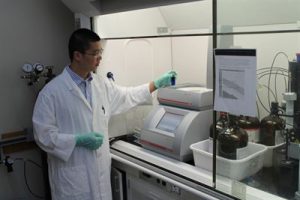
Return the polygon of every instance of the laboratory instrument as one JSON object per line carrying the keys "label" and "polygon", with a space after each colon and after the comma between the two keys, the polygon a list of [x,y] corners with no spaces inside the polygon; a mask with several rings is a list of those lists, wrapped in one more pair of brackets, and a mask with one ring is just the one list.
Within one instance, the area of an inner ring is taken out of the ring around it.
{"label": "laboratory instrument", "polygon": [[212,96],[213,98],[212,90],[193,84],[180,84],[182,85],[173,86],[159,89],[157,95],[158,100],[160,104],[154,107],[144,121],[144,126],[141,132],[140,142],[144,148],[154,151],[181,161],[192,160],[192,153],[189,147],[193,143],[203,140],[208,139],[209,135],[209,126],[212,122]]}
{"label": "laboratory instrument", "polygon": [[295,137],[295,139],[290,142],[287,142],[288,149],[287,151],[289,158],[297,159],[299,164],[298,165],[298,189],[295,193],[295,199],[299,200],[300,198],[300,147],[299,143],[300,133],[300,114],[299,116],[300,110],[300,62],[289,62],[289,93],[285,94],[284,97],[287,101],[286,106],[287,123],[288,133],[294,133]]}

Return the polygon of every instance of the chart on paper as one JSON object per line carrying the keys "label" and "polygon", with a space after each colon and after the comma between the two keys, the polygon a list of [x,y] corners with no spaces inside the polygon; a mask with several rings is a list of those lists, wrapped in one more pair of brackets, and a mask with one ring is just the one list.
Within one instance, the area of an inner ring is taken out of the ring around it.
{"label": "chart on paper", "polygon": [[245,91],[244,86],[245,74],[245,70],[235,70],[221,69],[219,72],[219,96],[223,98],[232,99],[238,99],[242,100],[244,99]]}

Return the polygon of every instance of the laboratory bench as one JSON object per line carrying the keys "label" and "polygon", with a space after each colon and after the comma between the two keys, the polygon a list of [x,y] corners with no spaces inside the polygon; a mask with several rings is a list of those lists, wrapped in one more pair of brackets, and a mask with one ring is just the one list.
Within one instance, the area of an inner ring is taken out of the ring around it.
{"label": "laboratory bench", "polygon": [[[168,199],[166,196],[171,195],[171,199],[222,199],[273,200],[287,199],[291,197],[297,189],[296,187],[291,188],[291,182],[296,180],[291,180],[292,173],[286,174],[282,173],[278,175],[278,170],[274,167],[263,168],[255,174],[240,181],[234,180],[223,176],[217,175],[216,188],[213,187],[212,176],[212,171],[207,170],[194,166],[193,161],[185,162],[180,161],[143,148],[141,145],[126,139],[113,141],[111,145],[112,167],[112,171],[117,170],[117,178],[112,172],[112,180],[114,199]],[[138,195],[128,185],[135,185],[142,188]],[[299,177],[295,173],[293,177]],[[295,169],[299,169],[296,165]],[[285,173],[287,170],[283,170]]]}

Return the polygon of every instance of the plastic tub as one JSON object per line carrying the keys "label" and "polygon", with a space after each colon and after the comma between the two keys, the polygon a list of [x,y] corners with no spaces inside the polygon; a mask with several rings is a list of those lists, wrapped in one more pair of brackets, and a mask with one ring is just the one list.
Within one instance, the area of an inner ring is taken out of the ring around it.
{"label": "plastic tub", "polygon": [[267,149],[264,155],[264,165],[262,166],[267,167],[272,167],[273,165],[273,159],[274,161],[273,155],[276,150],[277,149],[283,146],[285,144],[283,143],[280,144],[272,146],[268,146],[264,145]]}
{"label": "plastic tub", "polygon": [[300,159],[300,144],[298,143],[290,142],[288,149],[288,156],[295,159]]}
{"label": "plastic tub", "polygon": [[[259,144],[249,142],[247,148],[246,155],[243,159],[233,160],[228,159],[218,156],[217,157],[216,172],[217,174],[237,180],[241,180],[252,175],[256,173],[263,167],[264,159],[264,154],[267,149],[266,146]],[[196,168],[197,167],[212,171],[212,154],[209,150],[209,140],[205,140],[200,142],[192,144],[189,148],[193,151],[193,155]]]}

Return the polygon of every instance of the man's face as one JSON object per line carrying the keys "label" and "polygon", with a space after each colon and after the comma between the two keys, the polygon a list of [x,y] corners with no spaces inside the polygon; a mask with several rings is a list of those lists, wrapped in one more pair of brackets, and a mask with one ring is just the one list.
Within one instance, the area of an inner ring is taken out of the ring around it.
{"label": "man's face", "polygon": [[96,71],[96,70],[99,65],[102,58],[102,51],[103,51],[101,47],[100,41],[96,42],[91,42],[90,45],[89,49],[88,49],[83,53],[81,58],[80,61],[80,65],[85,68],[90,72],[91,71]]}

